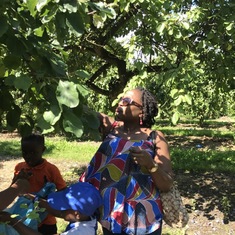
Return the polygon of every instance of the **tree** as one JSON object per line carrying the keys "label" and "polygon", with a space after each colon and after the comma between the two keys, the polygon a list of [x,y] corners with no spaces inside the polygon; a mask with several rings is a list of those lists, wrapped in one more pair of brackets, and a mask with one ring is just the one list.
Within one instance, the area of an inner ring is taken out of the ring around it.
{"label": "tree", "polygon": [[[174,124],[184,112],[191,113],[197,117],[201,114],[199,104],[204,102],[205,95],[207,95],[207,103],[213,107],[221,97],[234,100],[234,48],[235,30],[233,13],[234,5],[231,0],[223,1],[183,1],[117,0],[113,1],[39,0],[15,1],[3,0],[0,9],[0,20],[1,24],[0,33],[0,80],[1,98],[0,111],[2,119],[6,121],[9,130],[18,129],[22,135],[29,132],[33,129],[40,129],[47,133],[53,132],[70,134],[81,137],[84,132],[94,133],[98,126],[98,122],[93,112],[83,108],[87,102],[96,109],[112,109],[112,103],[125,88],[139,85],[144,86],[151,90],[158,98],[163,115],[172,117]],[[218,114],[216,107],[213,114],[207,113],[209,116]],[[215,91],[210,96],[207,90]]]}

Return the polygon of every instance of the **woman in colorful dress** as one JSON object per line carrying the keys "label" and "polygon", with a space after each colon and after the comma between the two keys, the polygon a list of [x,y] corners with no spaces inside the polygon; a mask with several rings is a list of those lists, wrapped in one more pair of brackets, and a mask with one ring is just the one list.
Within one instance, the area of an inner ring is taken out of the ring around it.
{"label": "woman in colorful dress", "polygon": [[100,132],[104,138],[102,143],[90,163],[87,169],[81,177],[80,181],[87,181],[91,183],[100,191],[103,198],[104,206],[100,209],[99,222],[101,223],[104,235],[117,234],[131,234],[139,235],[146,234],[157,235],[161,234],[163,214],[159,191],[168,191],[173,183],[172,176],[173,175],[168,145],[162,132],[150,130],[158,113],[157,104],[153,95],[148,91],[142,88],[137,88],[127,92],[120,100],[115,112],[115,119],[101,113],[98,114],[100,119]]}

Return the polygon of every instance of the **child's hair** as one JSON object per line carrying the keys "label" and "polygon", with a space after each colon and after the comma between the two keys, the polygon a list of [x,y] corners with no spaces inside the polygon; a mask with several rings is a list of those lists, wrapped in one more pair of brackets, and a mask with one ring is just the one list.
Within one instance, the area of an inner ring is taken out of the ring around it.
{"label": "child's hair", "polygon": [[22,137],[21,141],[21,145],[23,142],[29,142],[27,141],[36,142],[39,144],[43,146],[45,145],[45,141],[44,136],[40,134],[33,133],[27,136],[23,137]]}

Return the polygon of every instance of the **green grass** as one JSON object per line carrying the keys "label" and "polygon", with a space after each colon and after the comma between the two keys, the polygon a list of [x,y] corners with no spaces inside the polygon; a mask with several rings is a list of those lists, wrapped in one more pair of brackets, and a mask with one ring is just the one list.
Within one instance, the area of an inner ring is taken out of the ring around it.
{"label": "green grass", "polygon": [[[60,159],[66,158],[66,160],[69,160],[84,163],[84,162],[88,162],[90,159],[94,154],[100,144],[100,142],[89,142],[91,141],[84,142],[72,141],[68,141],[64,138],[60,137],[46,137],[45,143],[46,147],[46,151],[44,152],[44,156],[47,158]],[[8,139],[0,141],[1,156],[8,156],[21,157],[21,152],[20,141],[19,137],[14,139]]]}
{"label": "green grass", "polygon": [[206,151],[194,149],[193,149],[172,148],[171,151],[171,156],[173,167],[174,170],[189,171],[195,171],[206,172],[210,171],[215,172],[223,172],[228,173],[235,174],[235,151],[229,151],[231,150],[223,151]]}
{"label": "green grass", "polygon": [[[213,126],[218,128],[219,127],[226,126],[224,125],[230,126],[234,126],[235,128],[235,117],[230,117],[230,121],[219,121],[214,119],[206,120],[203,123],[203,127]],[[189,119],[191,118],[184,119],[182,118],[179,123],[182,124],[196,125],[198,126],[200,125],[200,121],[196,119]],[[168,119],[162,119],[160,120],[156,120],[156,124],[158,124],[160,126],[170,126],[172,125],[170,120]]]}
{"label": "green grass", "polygon": [[169,127],[161,127],[157,128],[164,132],[165,135],[169,135],[184,136],[202,136],[213,137],[224,138],[235,139],[235,135],[234,131],[223,131],[211,129],[194,129],[192,128],[188,129],[184,129],[176,127],[171,127],[167,126]]}
{"label": "green grass", "polygon": [[20,154],[20,144],[18,139],[10,139],[6,140],[1,140],[0,143],[0,152],[1,156],[16,156],[16,157],[20,156],[21,152]]}
{"label": "green grass", "polygon": [[100,142],[92,142],[88,141],[86,142],[68,141],[67,142],[65,138],[48,138],[46,141],[47,150],[45,152],[46,157],[51,158],[57,159],[61,159],[66,158],[66,160],[72,160],[80,162],[88,162],[90,159],[94,154],[98,148],[100,144]]}
{"label": "green grass", "polygon": [[[183,148],[171,148],[171,156],[174,170],[186,170],[207,171],[222,172],[235,173],[235,151],[226,150],[222,151],[218,151],[212,150],[211,151],[200,149],[187,149]],[[46,158],[61,159],[65,158],[68,160],[79,162],[84,164],[88,163],[91,158],[94,154],[100,144],[99,142],[68,142],[64,139],[55,139],[53,138],[46,141],[47,149],[44,155]],[[1,141],[0,146],[2,156],[13,156],[20,157],[21,155],[19,142],[13,140],[9,141]]]}

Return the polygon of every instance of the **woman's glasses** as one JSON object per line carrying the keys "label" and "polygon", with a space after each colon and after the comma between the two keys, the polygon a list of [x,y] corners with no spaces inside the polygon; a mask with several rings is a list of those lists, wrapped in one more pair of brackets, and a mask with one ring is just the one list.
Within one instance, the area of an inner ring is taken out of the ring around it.
{"label": "woman's glasses", "polygon": [[134,105],[140,108],[141,109],[144,107],[131,99],[132,98],[126,97],[124,97],[120,99],[119,102],[120,103],[121,102],[123,106]]}

